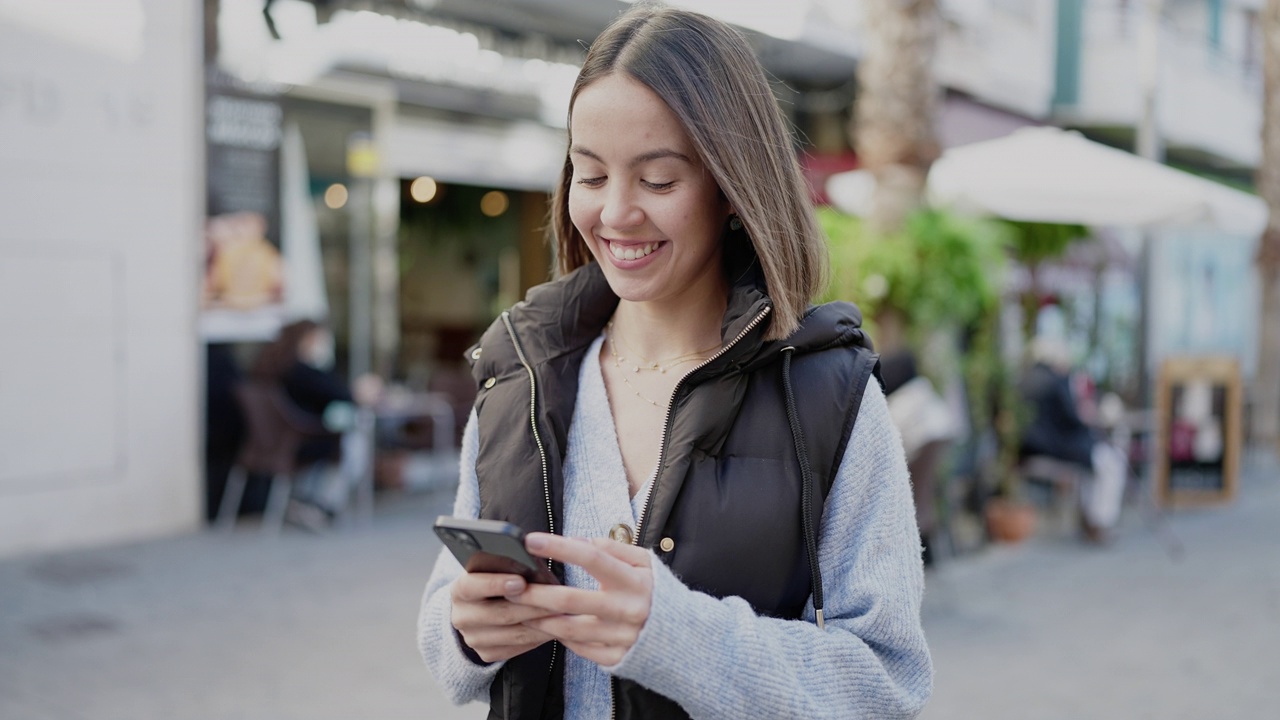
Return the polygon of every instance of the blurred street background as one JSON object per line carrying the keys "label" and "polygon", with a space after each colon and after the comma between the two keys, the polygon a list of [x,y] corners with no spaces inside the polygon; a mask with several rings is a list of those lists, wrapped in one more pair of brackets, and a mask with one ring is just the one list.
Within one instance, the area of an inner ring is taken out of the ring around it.
{"label": "blurred street background", "polygon": [[[419,594],[439,548],[429,524],[452,506],[460,435],[476,391],[464,354],[498,313],[551,275],[545,211],[564,158],[568,95],[590,41],[630,3],[614,0],[0,0],[0,718],[481,718],[482,707],[449,708],[416,655],[414,625]],[[1272,718],[1280,688],[1280,140],[1280,0],[684,0],[673,3],[735,24],[756,50],[788,119],[833,260],[826,299],[857,302],[884,362],[884,382],[911,468],[928,576],[924,619],[938,672],[926,718]]]}

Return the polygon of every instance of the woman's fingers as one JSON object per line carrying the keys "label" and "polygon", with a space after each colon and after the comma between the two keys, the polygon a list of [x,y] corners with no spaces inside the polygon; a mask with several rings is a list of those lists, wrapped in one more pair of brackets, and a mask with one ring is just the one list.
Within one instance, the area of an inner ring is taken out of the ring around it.
{"label": "woman's fingers", "polygon": [[589,542],[607,553],[631,566],[647,568],[650,566],[650,554],[648,550],[637,546],[604,538],[592,538]]}
{"label": "woman's fingers", "polygon": [[649,554],[647,550],[605,539],[588,540],[569,538],[546,533],[530,533],[526,539],[526,547],[533,554],[565,563],[580,566],[600,582],[602,588],[619,585],[624,586],[634,586],[641,575],[634,571],[639,568],[649,569]]}
{"label": "woman's fingers", "polygon": [[490,626],[508,626],[517,625],[530,620],[547,617],[558,613],[537,606],[516,604],[505,600],[489,600],[477,602],[457,602],[452,605],[452,623],[458,630]]}
{"label": "woman's fingers", "polygon": [[572,539],[536,532],[527,537],[527,548],[537,556],[579,566],[598,580],[602,590],[594,591],[558,585],[531,584],[515,574],[465,573],[455,580],[450,594],[453,601],[452,622],[469,647],[487,662],[501,661],[556,638],[579,654],[604,664],[616,664],[636,640],[648,617],[653,583],[649,551],[608,540]]}
{"label": "woman's fingers", "polygon": [[638,637],[639,628],[632,625],[603,621],[597,617],[586,615],[571,616],[559,615],[526,621],[525,625],[543,632],[567,643],[596,644],[594,645],[630,647]]}
{"label": "woman's fingers", "polygon": [[534,627],[522,625],[500,627],[493,626],[476,628],[468,631],[459,630],[468,646],[484,657],[483,651],[506,647],[536,647],[555,638],[551,634]]}
{"label": "woman's fingers", "polygon": [[479,601],[521,593],[527,584],[521,576],[513,574],[483,573],[463,573],[453,583],[451,594],[453,601]]}
{"label": "woman's fingers", "polygon": [[454,580],[451,590],[451,622],[466,644],[485,662],[494,662],[508,659],[554,639],[542,630],[522,623],[542,619],[553,613],[543,608],[513,603],[501,597],[507,592],[523,590],[527,585],[523,579],[515,575],[480,573],[465,573]]}
{"label": "woman's fingers", "polygon": [[560,586],[530,585],[525,592],[510,598],[511,603],[543,609],[546,614],[589,615],[605,619],[640,626],[647,619],[650,601],[650,593],[596,591]]}

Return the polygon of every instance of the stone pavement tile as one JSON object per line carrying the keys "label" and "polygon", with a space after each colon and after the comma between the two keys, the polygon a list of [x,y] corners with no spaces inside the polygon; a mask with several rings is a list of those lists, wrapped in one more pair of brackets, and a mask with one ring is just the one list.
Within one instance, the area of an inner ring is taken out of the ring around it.
{"label": "stone pavement tile", "polygon": [[450,511],[451,492],[414,497],[379,509],[374,525],[319,536],[287,531],[277,539],[260,537],[248,527],[230,536],[208,533],[113,548],[0,562],[0,718],[67,720],[136,720],[140,718],[226,719],[431,718],[447,720],[484,717],[483,706],[451,707],[435,686],[416,652],[415,621],[422,588],[439,547],[429,527],[437,514]]}
{"label": "stone pavement tile", "polygon": [[1170,555],[1165,537],[1131,516],[1114,546],[1102,549],[1084,546],[1068,538],[1041,538],[1013,547],[998,547],[939,569],[927,577],[924,622],[936,668],[935,695],[922,717],[930,720],[958,718],[1126,718],[1276,718],[1280,676],[1280,474],[1255,475],[1243,481],[1240,496],[1229,506],[1176,511],[1167,515],[1167,528],[1185,547],[1184,555]]}
{"label": "stone pavement tile", "polygon": [[[435,516],[450,510],[450,491],[381,501],[374,525],[316,536],[293,531],[271,540],[244,528],[230,536],[208,533],[119,547],[0,562],[0,718],[28,720],[134,720],[150,718],[277,720],[333,718],[477,720],[487,714],[480,704],[454,709],[435,686],[416,653],[414,626],[421,590],[440,546],[429,528]],[[1168,524],[1187,552],[1172,560],[1161,536],[1131,516],[1115,546],[1104,549],[1084,547],[1068,537],[1048,537],[1014,547],[998,547],[944,565],[928,575],[924,619],[937,670],[936,694],[923,716],[926,720],[1026,718],[1275,718],[1280,666],[1280,473],[1248,479],[1234,505],[1173,513]]]}

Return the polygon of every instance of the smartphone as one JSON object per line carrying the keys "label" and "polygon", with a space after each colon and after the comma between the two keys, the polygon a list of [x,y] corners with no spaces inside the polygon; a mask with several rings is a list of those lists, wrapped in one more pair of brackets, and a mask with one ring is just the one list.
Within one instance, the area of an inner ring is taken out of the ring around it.
{"label": "smartphone", "polygon": [[525,534],[518,526],[506,522],[489,520],[476,520],[444,516],[439,516],[433,528],[444,544],[468,572],[519,574],[529,582],[547,584],[559,584],[559,580],[549,569],[546,562],[529,554],[525,547]]}

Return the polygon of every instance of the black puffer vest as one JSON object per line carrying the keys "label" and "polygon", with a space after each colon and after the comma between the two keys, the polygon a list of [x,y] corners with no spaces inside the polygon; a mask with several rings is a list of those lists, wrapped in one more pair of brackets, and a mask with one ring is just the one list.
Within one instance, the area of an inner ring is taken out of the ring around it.
{"label": "black puffer vest", "polygon": [[[821,608],[820,573],[815,573],[817,528],[825,498],[848,441],[866,383],[879,368],[855,306],[842,302],[811,308],[798,331],[782,342],[763,342],[772,308],[757,272],[748,274],[732,290],[721,333],[727,347],[681,380],[673,394],[656,481],[637,529],[636,544],[653,550],[690,587],[717,597],[742,596],[760,615],[798,619],[811,595]],[[496,320],[470,354],[479,388],[476,404],[479,436],[477,468],[482,518],[512,522],[530,532],[562,529],[563,466],[570,423],[578,394],[579,369],[589,345],[599,336],[618,301],[594,262],[557,281],[532,289],[525,300]],[[491,687],[491,718],[524,719],[563,717],[563,646],[552,642],[508,661]],[[618,719],[688,717],[676,703],[633,682],[613,679],[615,715]]]}

